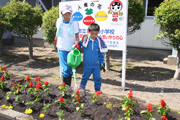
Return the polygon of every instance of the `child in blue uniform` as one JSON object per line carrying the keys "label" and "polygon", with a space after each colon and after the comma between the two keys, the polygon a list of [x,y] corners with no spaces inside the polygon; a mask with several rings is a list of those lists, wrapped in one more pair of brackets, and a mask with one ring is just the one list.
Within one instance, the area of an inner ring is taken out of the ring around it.
{"label": "child in blue uniform", "polygon": [[102,38],[98,36],[100,29],[99,25],[95,23],[92,23],[88,28],[88,35],[84,35],[81,41],[77,42],[74,47],[75,49],[75,47],[79,48],[83,47],[84,51],[83,52],[83,71],[84,71],[81,82],[80,87],[83,90],[85,90],[86,84],[91,74],[93,74],[93,78],[95,89],[95,91],[100,91],[101,85],[101,81],[102,79],[100,73],[100,66],[103,67],[104,56],[104,52],[107,52],[108,50],[108,49],[105,43],[102,39]]}

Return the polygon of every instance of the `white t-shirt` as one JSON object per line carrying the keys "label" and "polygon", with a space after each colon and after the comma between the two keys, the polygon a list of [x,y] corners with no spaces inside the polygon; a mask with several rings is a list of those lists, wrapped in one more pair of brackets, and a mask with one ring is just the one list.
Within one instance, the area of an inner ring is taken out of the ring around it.
{"label": "white t-shirt", "polygon": [[[77,21],[73,21],[74,26],[73,30],[74,28],[74,34],[75,32],[74,36],[68,36],[68,28],[67,30],[68,26],[68,23],[64,23],[64,22],[62,23],[63,37],[58,37],[58,38],[56,46],[58,49],[59,50],[70,51],[72,50],[72,46],[75,42],[75,34],[79,34],[79,25]],[[61,25],[61,20],[59,17],[56,22],[56,27],[58,31],[59,28],[60,23]]]}

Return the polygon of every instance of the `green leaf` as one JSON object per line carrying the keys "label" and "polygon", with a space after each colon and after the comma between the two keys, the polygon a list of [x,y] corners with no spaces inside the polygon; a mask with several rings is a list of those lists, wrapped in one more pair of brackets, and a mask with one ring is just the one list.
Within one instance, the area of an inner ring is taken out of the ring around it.
{"label": "green leaf", "polygon": [[147,113],[147,110],[142,110],[140,113],[140,114],[144,114]]}

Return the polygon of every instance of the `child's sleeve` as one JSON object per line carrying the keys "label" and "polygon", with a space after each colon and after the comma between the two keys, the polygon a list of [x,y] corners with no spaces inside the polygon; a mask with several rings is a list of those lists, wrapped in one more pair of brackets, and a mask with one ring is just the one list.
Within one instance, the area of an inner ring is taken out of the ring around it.
{"label": "child's sleeve", "polygon": [[99,51],[99,62],[100,64],[104,62],[105,60],[104,61],[105,56],[104,58],[104,53],[103,53]]}
{"label": "child's sleeve", "polygon": [[74,31],[75,35],[79,34],[79,24],[76,20],[74,23]]}

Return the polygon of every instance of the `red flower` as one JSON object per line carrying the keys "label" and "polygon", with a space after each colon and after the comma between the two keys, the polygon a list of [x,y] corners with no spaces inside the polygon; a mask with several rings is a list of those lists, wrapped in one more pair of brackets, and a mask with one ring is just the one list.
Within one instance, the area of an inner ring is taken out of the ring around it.
{"label": "red flower", "polygon": [[101,91],[97,91],[96,94],[98,96],[103,92]]}
{"label": "red flower", "polygon": [[42,78],[38,76],[35,80],[35,82],[36,82]]}
{"label": "red flower", "polygon": [[20,85],[20,82],[18,82],[18,85]]}
{"label": "red flower", "polygon": [[61,86],[65,86],[65,83],[62,83]]}
{"label": "red flower", "polygon": [[2,76],[1,79],[2,83],[4,80],[4,76]]}
{"label": "red flower", "polygon": [[8,68],[2,67],[3,71],[6,71],[7,69]]}
{"label": "red flower", "polygon": [[41,86],[41,82],[39,81],[36,86],[37,89],[38,87],[38,90]]}
{"label": "red flower", "polygon": [[131,88],[130,91],[127,95],[128,95],[128,98],[132,99],[132,95],[133,95]]}
{"label": "red flower", "polygon": [[25,80],[28,81],[30,80],[30,76],[28,74]]}
{"label": "red flower", "polygon": [[126,113],[128,110],[125,110]]}
{"label": "red flower", "polygon": [[78,88],[78,90],[81,90],[81,88]]}
{"label": "red flower", "polygon": [[163,99],[160,101],[160,105],[163,107],[165,107],[166,104],[164,100]]}
{"label": "red flower", "polygon": [[76,90],[75,94],[79,94],[79,90]]}
{"label": "red flower", "polygon": [[164,116],[161,116],[161,119],[163,120],[167,120],[169,119]]}
{"label": "red flower", "polygon": [[131,108],[129,107],[131,106],[127,105],[128,108]]}
{"label": "red flower", "polygon": [[30,81],[29,86],[32,87],[33,85],[32,81]]}
{"label": "red flower", "polygon": [[15,86],[17,85],[13,82],[12,85]]}
{"label": "red flower", "polygon": [[45,81],[44,84],[47,85],[49,84],[48,81]]}
{"label": "red flower", "polygon": [[153,108],[150,102],[147,107],[147,111],[148,111],[152,112],[152,108]]}
{"label": "red flower", "polygon": [[75,99],[79,102],[81,101],[81,98],[79,97]]}
{"label": "red flower", "polygon": [[60,97],[59,100],[60,101],[63,103],[63,99],[64,101],[63,97]]}
{"label": "red flower", "polygon": [[75,96],[75,98],[78,98],[78,96]]}

